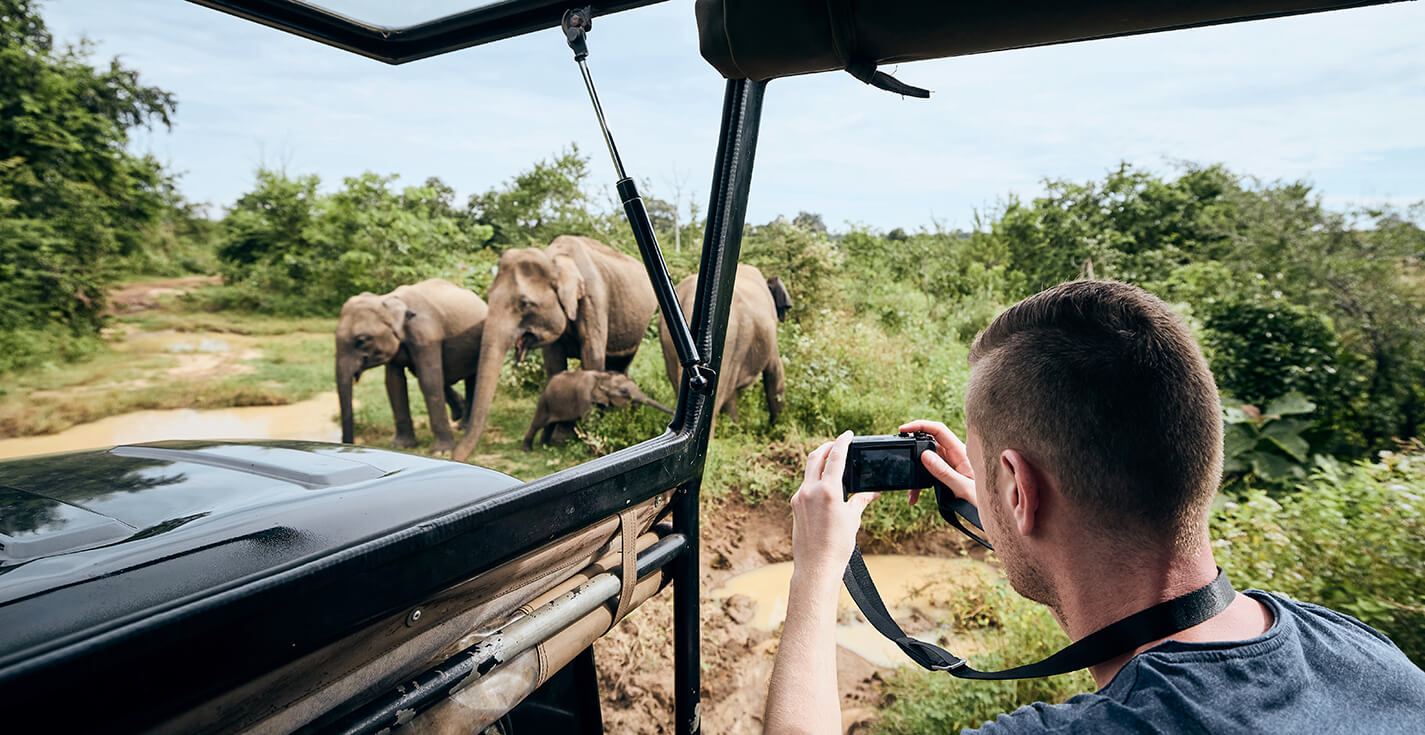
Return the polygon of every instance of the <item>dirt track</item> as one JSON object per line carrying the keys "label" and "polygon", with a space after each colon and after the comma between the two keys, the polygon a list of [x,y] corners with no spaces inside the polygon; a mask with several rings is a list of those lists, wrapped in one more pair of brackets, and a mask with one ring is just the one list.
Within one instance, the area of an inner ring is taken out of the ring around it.
{"label": "dirt track", "polygon": [[189,276],[183,277],[130,283],[110,293],[109,311],[113,314],[127,314],[160,308],[160,297],[165,296],[176,296],[206,285],[217,285],[221,283],[220,276]]}

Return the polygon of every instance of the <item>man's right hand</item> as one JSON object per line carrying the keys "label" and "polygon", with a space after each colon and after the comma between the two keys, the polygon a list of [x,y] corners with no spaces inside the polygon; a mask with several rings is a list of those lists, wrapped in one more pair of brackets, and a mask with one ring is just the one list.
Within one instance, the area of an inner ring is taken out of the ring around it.
{"label": "man's right hand", "polygon": [[[937,443],[937,452],[925,451],[921,458],[924,465],[929,472],[952,490],[957,497],[966,501],[978,509],[974,475],[964,443],[943,423],[935,421],[916,420],[901,426],[899,432],[923,432],[929,434]],[[915,505],[919,495],[919,490],[911,490],[910,503]]]}

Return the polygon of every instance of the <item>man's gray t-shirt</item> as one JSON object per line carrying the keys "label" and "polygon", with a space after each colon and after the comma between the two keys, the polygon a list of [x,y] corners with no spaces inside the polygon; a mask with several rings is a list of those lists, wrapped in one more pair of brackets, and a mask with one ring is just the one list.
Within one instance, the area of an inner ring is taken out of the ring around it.
{"label": "man's gray t-shirt", "polygon": [[1004,715],[972,732],[987,735],[1022,733],[1352,733],[1425,733],[1425,674],[1383,635],[1352,617],[1321,607],[1250,589],[1245,593],[1269,607],[1275,621],[1260,637],[1229,643],[1193,643],[1168,641],[1131,659],[1102,690],[1073,697],[1059,705],[1033,704]]}

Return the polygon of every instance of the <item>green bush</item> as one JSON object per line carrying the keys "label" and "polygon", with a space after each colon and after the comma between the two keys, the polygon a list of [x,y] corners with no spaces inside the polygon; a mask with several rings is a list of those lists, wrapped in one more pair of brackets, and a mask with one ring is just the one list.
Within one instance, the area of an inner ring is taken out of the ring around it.
{"label": "green bush", "polygon": [[1336,364],[1339,342],[1331,327],[1317,315],[1302,307],[1278,299],[1267,301],[1231,301],[1210,305],[1203,309],[1206,346],[1210,355],[1210,363],[1220,390],[1256,406],[1291,392],[1298,392],[1317,404],[1330,400],[1335,384]]}
{"label": "green bush", "polygon": [[[92,355],[104,347],[103,341],[97,336],[81,332],[77,333],[61,328],[51,328],[46,330],[24,329],[0,330],[0,374],[15,370],[56,362],[69,362],[79,360]],[[0,395],[3,395],[3,386],[0,386]]]}
{"label": "green bush", "polygon": [[1312,420],[1304,417],[1316,411],[1316,406],[1298,392],[1292,392],[1268,403],[1265,409],[1224,399],[1224,471],[1228,488],[1238,489],[1255,481],[1268,487],[1280,488],[1306,478],[1307,470],[1318,460],[1312,457],[1310,444],[1302,435],[1312,427]]}
{"label": "green bush", "polygon": [[[114,61],[91,66],[93,47],[85,40],[75,44],[57,44],[30,0],[0,1],[0,332],[15,331],[7,341],[22,347],[37,344],[36,332],[52,331],[56,342],[73,345],[95,336],[103,325],[107,290],[119,274],[123,257],[143,248],[162,211],[165,174],[156,158],[128,153],[130,131],[140,126],[168,125],[176,104],[169,92],[141,85],[138,73]],[[29,359],[11,355],[4,360],[15,365]]]}
{"label": "green bush", "polygon": [[267,312],[296,315],[336,314],[346,299],[363,291],[381,293],[428,278],[441,277],[460,283],[467,279],[482,280],[490,258],[481,256],[480,248],[490,235],[490,227],[469,225],[452,207],[450,190],[435,180],[397,192],[390,189],[395,177],[383,177],[370,173],[346,179],[342,189],[330,195],[320,195],[315,175],[292,179],[278,172],[259,170],[255,189],[241,197],[224,221],[225,239],[219,250],[223,274],[230,288],[211,297],[223,304]]}
{"label": "green bush", "polygon": [[1383,453],[1380,462],[1346,466],[1330,463],[1316,472],[1296,493],[1274,497],[1258,489],[1233,502],[1223,502],[1211,521],[1215,557],[1239,589],[1255,587],[1320,604],[1352,615],[1388,634],[1417,665],[1425,665],[1425,457],[1418,443],[1410,453]]}
{"label": "green bush", "polygon": [[780,276],[793,302],[787,319],[797,321],[814,317],[830,304],[837,291],[834,280],[841,266],[839,255],[825,232],[800,226],[782,217],[764,225],[747,228],[743,241],[740,262],[756,266],[767,277]]}

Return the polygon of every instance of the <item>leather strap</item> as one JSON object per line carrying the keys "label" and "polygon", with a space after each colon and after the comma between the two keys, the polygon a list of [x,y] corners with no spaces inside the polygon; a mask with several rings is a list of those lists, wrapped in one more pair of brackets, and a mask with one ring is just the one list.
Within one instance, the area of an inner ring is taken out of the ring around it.
{"label": "leather strap", "polygon": [[1214,581],[1194,591],[1128,616],[1085,637],[1041,661],[1001,671],[986,672],[970,668],[965,660],[940,647],[907,635],[889,614],[871,579],[860,550],[855,548],[843,578],[848,591],[868,621],[884,636],[896,643],[913,661],[927,669],[945,671],[959,678],[987,680],[1019,679],[1051,676],[1090,667],[1134,650],[1141,646],[1202,623],[1225,610],[1235,597],[1233,588],[1220,568]]}
{"label": "leather strap", "polygon": [[855,31],[853,0],[826,0],[831,29],[833,50],[838,60],[842,62],[846,71],[862,82],[893,93],[916,98],[930,98],[929,90],[906,84],[883,72],[877,71],[875,61],[865,56],[859,51]]}
{"label": "leather strap", "polygon": [[630,610],[634,592],[637,585],[637,537],[639,532],[638,513],[636,508],[630,508],[619,513],[620,529],[620,547],[621,561],[620,582],[621,586],[619,600],[610,624],[610,629],[622,619]]}

